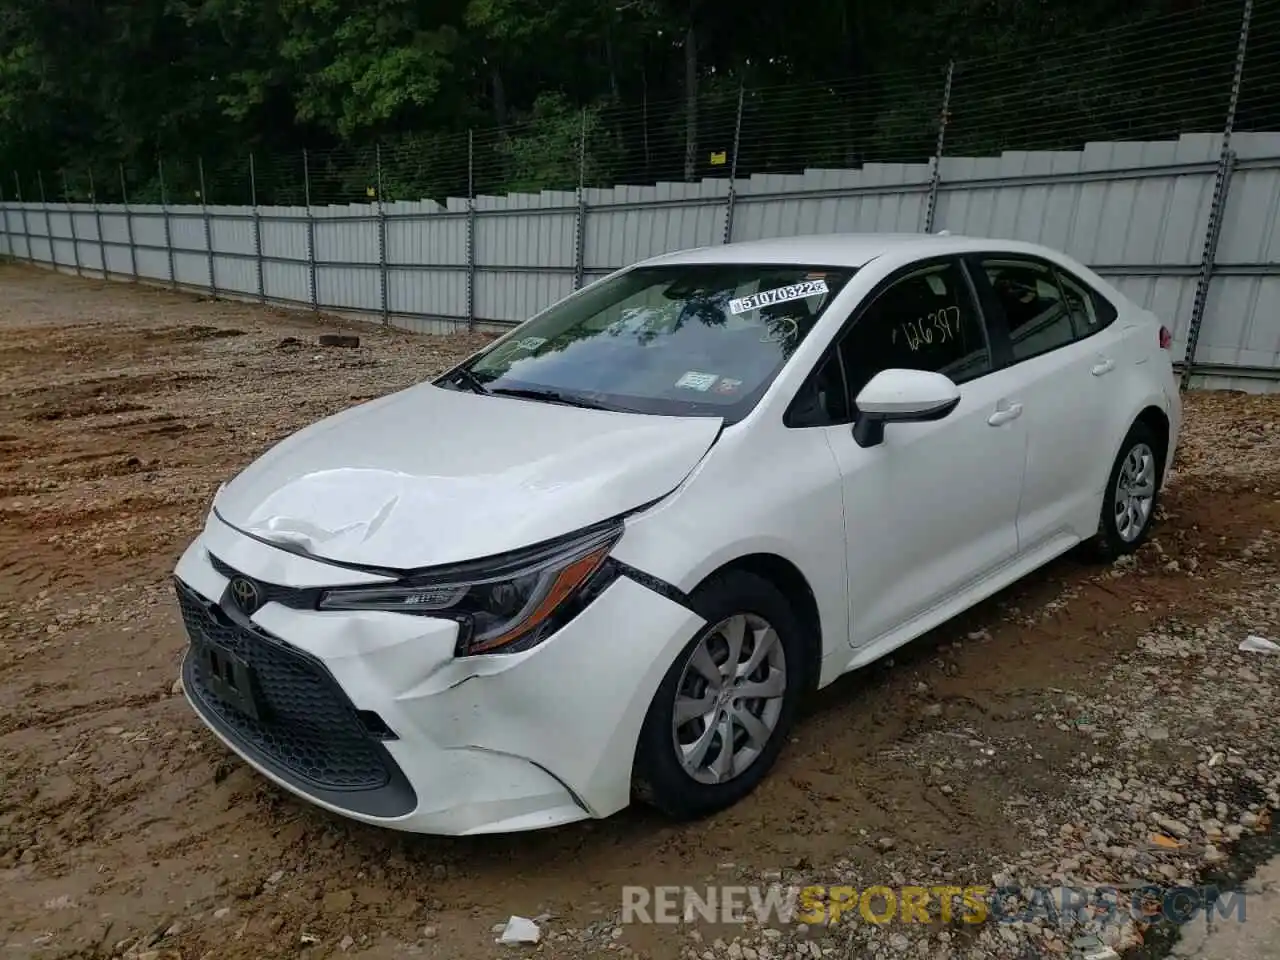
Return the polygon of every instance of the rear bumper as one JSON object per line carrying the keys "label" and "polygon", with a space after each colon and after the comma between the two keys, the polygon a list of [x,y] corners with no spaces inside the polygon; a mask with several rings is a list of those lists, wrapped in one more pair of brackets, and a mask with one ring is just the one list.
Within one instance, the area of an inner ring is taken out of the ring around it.
{"label": "rear bumper", "polygon": [[[520,654],[454,658],[454,623],[393,613],[304,611],[270,601],[242,625],[266,651],[246,648],[272,719],[289,722],[289,729],[259,730],[212,695],[198,656],[190,651],[183,668],[188,701],[214,734],[264,776],[318,806],[364,822],[405,831],[453,835],[536,829],[614,813],[629,803],[632,759],[644,715],[665,670],[703,622],[694,613],[631,580],[619,578],[567,626],[534,649]],[[229,581],[212,563],[210,554],[241,573],[286,586],[313,586],[323,574],[316,564],[253,541],[214,520],[183,556],[175,573],[181,589],[216,609]],[[306,674],[305,695],[288,693],[280,679],[292,670]],[[348,575],[328,567],[335,586]],[[296,720],[314,715],[314,730]]]}

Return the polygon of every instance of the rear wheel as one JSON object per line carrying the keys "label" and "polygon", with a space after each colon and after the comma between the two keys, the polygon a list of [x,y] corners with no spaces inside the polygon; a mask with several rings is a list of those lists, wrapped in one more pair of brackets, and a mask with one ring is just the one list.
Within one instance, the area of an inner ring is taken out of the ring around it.
{"label": "rear wheel", "polygon": [[730,806],[753,790],[776,760],[793,724],[806,670],[800,625],[784,595],[770,582],[746,571],[730,571],[711,580],[692,597],[694,608],[708,623],[682,651],[666,673],[649,708],[638,743],[633,782],[634,796],[677,819],[693,819]]}
{"label": "rear wheel", "polygon": [[1158,438],[1146,423],[1139,421],[1134,423],[1122,443],[1108,479],[1094,549],[1100,559],[1111,560],[1135,552],[1147,538],[1153,521],[1162,480],[1163,465]]}

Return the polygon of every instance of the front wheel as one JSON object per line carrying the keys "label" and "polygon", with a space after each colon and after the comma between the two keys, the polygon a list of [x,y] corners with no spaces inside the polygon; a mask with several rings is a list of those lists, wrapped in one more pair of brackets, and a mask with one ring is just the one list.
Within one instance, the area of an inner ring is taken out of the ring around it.
{"label": "front wheel", "polygon": [[678,656],[665,675],[648,710],[637,748],[633,784],[634,795],[675,819],[694,819],[731,806],[754,789],[772,767],[790,732],[806,675],[801,627],[786,598],[771,582],[745,571],[730,571],[711,580],[693,596],[693,607],[708,623]]}
{"label": "front wheel", "polygon": [[1148,425],[1140,421],[1134,423],[1122,443],[1108,480],[1095,543],[1096,552],[1102,560],[1113,560],[1136,551],[1147,538],[1153,521],[1162,479],[1163,465],[1159,454],[1160,446],[1154,433]]}

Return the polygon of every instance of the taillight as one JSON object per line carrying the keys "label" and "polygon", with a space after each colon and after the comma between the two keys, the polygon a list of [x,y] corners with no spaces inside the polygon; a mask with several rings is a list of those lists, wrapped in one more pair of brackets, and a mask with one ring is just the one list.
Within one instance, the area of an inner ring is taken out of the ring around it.
{"label": "taillight", "polygon": [[1172,334],[1169,329],[1162,325],[1159,331],[1159,345],[1161,349],[1171,349],[1172,341]]}

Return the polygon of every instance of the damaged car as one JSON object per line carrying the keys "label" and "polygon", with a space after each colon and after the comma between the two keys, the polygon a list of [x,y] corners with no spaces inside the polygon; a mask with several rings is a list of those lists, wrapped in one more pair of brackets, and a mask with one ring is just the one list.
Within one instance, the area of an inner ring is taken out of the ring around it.
{"label": "damaged car", "polygon": [[660,256],[604,277],[554,304],[441,376],[331,416],[286,438],[218,490],[201,533],[177,563],[174,586],[189,642],[181,669],[186,698],[205,726],[263,776],[328,811],[392,829],[452,835],[530,830],[610,815],[639,799],[678,819],[703,817],[744,799],[765,776],[788,741],[806,695],[893,650],[1080,544],[1107,558],[1134,551],[1148,535],[1182,421],[1167,328],[1092,271],[1063,254],[1036,245],[948,236],[836,235],[729,244]]}

